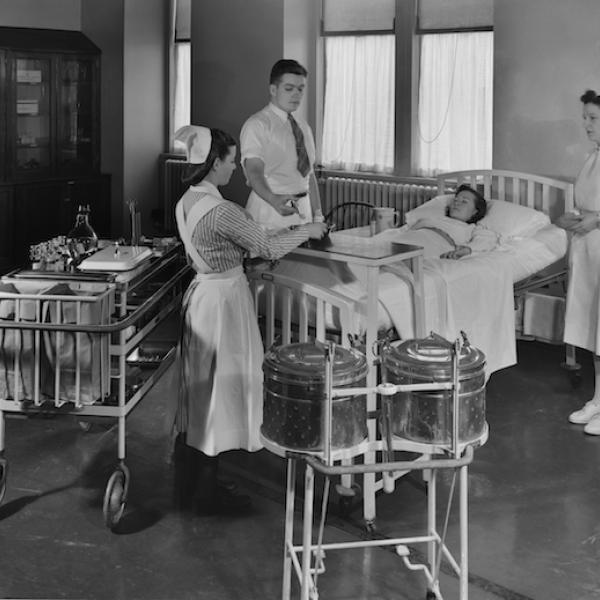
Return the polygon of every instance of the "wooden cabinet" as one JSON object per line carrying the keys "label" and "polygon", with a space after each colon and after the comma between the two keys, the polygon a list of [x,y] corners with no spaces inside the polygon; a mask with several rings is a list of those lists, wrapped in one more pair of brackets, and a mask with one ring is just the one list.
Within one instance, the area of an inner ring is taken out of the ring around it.
{"label": "wooden cabinet", "polygon": [[110,236],[110,177],[100,173],[100,50],[82,32],[0,27],[0,183],[7,191],[0,193],[0,232],[10,230],[12,253],[6,252],[7,242],[0,240],[0,270],[6,266],[6,259],[14,266],[21,266],[28,258],[28,246],[65,233],[72,227],[78,204],[90,204],[92,224],[100,236]]}
{"label": "wooden cabinet", "polygon": [[0,186],[0,273],[7,272],[14,264],[14,215],[13,188],[9,186]]}

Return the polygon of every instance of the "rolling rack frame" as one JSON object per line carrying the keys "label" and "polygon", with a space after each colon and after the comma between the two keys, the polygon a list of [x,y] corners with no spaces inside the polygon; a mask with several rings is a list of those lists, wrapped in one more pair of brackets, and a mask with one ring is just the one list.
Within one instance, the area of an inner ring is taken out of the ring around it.
{"label": "rolling rack frame", "polygon": [[[6,492],[8,464],[5,454],[5,413],[29,413],[55,411],[80,417],[108,417],[118,419],[118,463],[106,485],[103,501],[104,523],[111,529],[117,525],[124,512],[130,480],[130,471],[125,463],[126,447],[126,418],[169,366],[175,354],[175,346],[158,360],[147,362],[147,366],[156,368],[137,384],[127,386],[128,357],[132,356],[149,333],[179,306],[190,270],[183,258],[179,244],[149,262],[127,273],[77,273],[13,272],[3,278],[27,287],[32,281],[50,284],[65,283],[80,293],[73,294],[0,293],[0,301],[14,302],[14,319],[0,319],[0,341],[4,341],[6,332],[13,332],[22,341],[26,336],[30,341],[30,356],[24,368],[20,351],[10,360],[15,383],[14,395],[0,398],[0,503]],[[96,401],[89,403],[82,394],[86,368],[81,357],[86,340],[96,340],[100,350],[98,386],[101,391]],[[73,355],[61,365],[61,352],[55,351],[55,364],[45,367],[53,379],[50,386],[43,386],[44,374],[43,362],[47,360],[48,344],[58,347],[65,338],[71,339]],[[33,393],[24,396],[19,383],[27,369]],[[86,307],[99,306],[100,318],[85,322]],[[68,398],[64,397],[65,384],[60,381],[66,378],[64,369],[68,366],[72,377]],[[24,306],[29,303],[29,318],[34,313],[34,320],[23,320]],[[71,309],[69,322],[63,317],[66,306]],[[54,322],[48,322],[49,306],[55,317]]]}
{"label": "rolling rack frame", "polygon": [[[439,580],[442,557],[447,560],[459,578],[459,600],[468,600],[468,466],[473,460],[473,447],[487,440],[487,426],[483,439],[473,443],[459,443],[459,372],[460,340],[452,345],[452,380],[448,382],[412,384],[380,383],[374,387],[332,389],[334,344],[330,342],[326,343],[325,406],[322,428],[323,452],[283,451],[282,447],[263,438],[266,449],[287,458],[287,471],[282,600],[291,600],[292,571],[296,574],[300,587],[300,600],[319,600],[318,577],[325,572],[325,551],[386,546],[395,546],[396,552],[408,569],[422,572],[427,581],[426,599],[443,600]],[[392,477],[395,472],[423,471],[427,482],[427,534],[389,539],[374,539],[324,544],[323,539],[331,476],[337,476],[376,473]],[[408,440],[392,439],[390,422],[386,422],[387,408],[392,396],[399,392],[451,390],[453,413],[450,445],[414,444]],[[384,461],[364,464],[334,464],[366,451],[364,442],[355,448],[336,450],[331,447],[333,398],[370,393],[377,393],[382,399],[382,415],[383,439],[366,442],[368,452],[380,452]],[[452,498],[454,494],[457,470],[459,477],[459,559],[455,558],[445,543]],[[437,473],[441,468],[454,470],[443,529],[440,534],[437,525]],[[294,520],[297,462],[304,461],[304,493],[302,513],[302,544],[294,544]],[[315,488],[315,471],[325,476],[324,489],[316,544],[313,539]],[[427,544],[427,564],[411,562],[409,544]],[[393,451],[423,451],[423,446],[429,447],[429,455],[403,461],[393,461]],[[437,454],[444,454],[439,458],[431,458]]]}

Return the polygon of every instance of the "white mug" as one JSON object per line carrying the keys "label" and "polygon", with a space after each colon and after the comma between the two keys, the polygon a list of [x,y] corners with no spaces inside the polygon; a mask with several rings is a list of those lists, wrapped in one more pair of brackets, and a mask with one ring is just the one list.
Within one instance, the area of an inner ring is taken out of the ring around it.
{"label": "white mug", "polygon": [[390,207],[374,207],[373,209],[371,218],[372,222],[372,233],[379,233],[385,230],[399,226],[399,221],[400,215],[398,211]]}

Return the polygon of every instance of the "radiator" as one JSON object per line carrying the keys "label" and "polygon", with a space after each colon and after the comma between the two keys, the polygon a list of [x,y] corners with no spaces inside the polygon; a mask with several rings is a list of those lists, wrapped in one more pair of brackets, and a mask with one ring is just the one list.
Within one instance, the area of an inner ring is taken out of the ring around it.
{"label": "radiator", "polygon": [[[404,217],[405,213],[435,196],[437,192],[437,186],[431,185],[360,179],[336,177],[323,177],[318,180],[323,211],[324,215],[329,215],[329,221],[336,224],[337,229],[342,229],[367,225],[370,219],[370,206],[383,206],[392,207],[399,212],[399,222],[404,224]],[[359,202],[368,206],[346,204]]]}
{"label": "radiator", "polygon": [[176,231],[175,214],[175,205],[188,187],[182,183],[182,177],[188,164],[186,161],[172,158],[166,158],[161,161],[161,186],[163,198],[164,224],[165,231],[170,232]]}

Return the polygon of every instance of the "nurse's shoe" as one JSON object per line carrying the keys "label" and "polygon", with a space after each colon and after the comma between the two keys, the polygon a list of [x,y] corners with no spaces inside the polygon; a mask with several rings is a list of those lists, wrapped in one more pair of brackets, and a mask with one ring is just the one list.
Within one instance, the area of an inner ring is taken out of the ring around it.
{"label": "nurse's shoe", "polygon": [[585,433],[591,435],[600,435],[600,412],[592,417],[590,421],[585,425],[584,430]]}
{"label": "nurse's shoe", "polygon": [[600,415],[600,401],[596,400],[589,401],[580,409],[571,413],[568,418],[569,422],[576,424],[585,424],[589,423],[592,418],[597,415]]}

